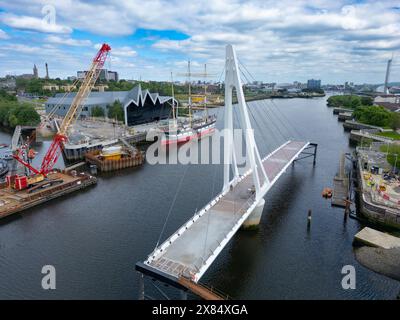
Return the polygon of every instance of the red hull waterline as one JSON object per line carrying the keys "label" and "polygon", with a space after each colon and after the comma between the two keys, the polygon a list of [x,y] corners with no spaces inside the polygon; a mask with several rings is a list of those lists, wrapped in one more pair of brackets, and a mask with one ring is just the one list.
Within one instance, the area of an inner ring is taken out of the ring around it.
{"label": "red hull waterline", "polygon": [[182,143],[184,143],[188,142],[196,138],[199,139],[200,139],[206,135],[212,134],[215,130],[215,128],[211,128],[209,129],[208,129],[196,134],[175,140],[164,139],[161,141],[161,145],[184,144]]}

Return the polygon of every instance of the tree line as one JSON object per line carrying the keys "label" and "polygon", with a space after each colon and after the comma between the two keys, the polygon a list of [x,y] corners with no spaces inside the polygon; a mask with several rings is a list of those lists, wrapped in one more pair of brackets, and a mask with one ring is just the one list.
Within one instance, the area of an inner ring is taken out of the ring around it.
{"label": "tree line", "polygon": [[[123,107],[120,101],[116,100],[111,106],[107,106],[107,114],[108,118],[113,119],[115,119],[119,121],[124,121],[124,114]],[[105,109],[99,106],[96,106],[91,109],[91,116],[94,117],[105,117],[106,115]]]}
{"label": "tree line", "polygon": [[373,99],[370,97],[365,96],[349,95],[336,95],[328,98],[327,103],[329,107],[341,107],[345,108],[354,109],[360,106],[372,106],[373,104]]}
{"label": "tree line", "polygon": [[5,128],[13,129],[18,125],[29,125],[35,126],[40,123],[40,116],[32,105],[25,103],[19,103],[16,97],[8,94],[4,90],[0,90],[0,125]]}
{"label": "tree line", "polygon": [[[107,81],[98,79],[96,83],[108,86],[109,87],[104,89],[107,91],[128,91],[140,84],[143,90],[147,89],[151,92],[158,93],[165,96],[171,96],[172,92],[171,83],[166,81],[150,81],[146,82],[142,81],[129,81],[122,79],[118,81],[111,80]],[[62,89],[54,90],[43,89],[43,86],[47,84],[61,86],[66,85],[70,85],[74,82],[71,80],[63,80],[59,78],[53,79],[34,78],[30,79],[20,78],[16,78],[16,87],[18,91],[22,91],[40,96],[52,96],[57,93],[63,93],[66,91]],[[174,90],[175,94],[187,94],[188,90],[187,85],[179,84],[181,85],[174,85]],[[204,92],[204,89],[202,85],[192,85],[192,92],[195,94],[200,94]],[[81,83],[79,82],[76,89],[72,90],[73,92],[77,91]]]}
{"label": "tree line", "polygon": [[362,123],[381,127],[390,128],[396,130],[400,128],[400,114],[388,110],[381,106],[375,105],[373,103],[373,98],[365,96],[349,95],[336,95],[328,98],[327,102],[328,106],[333,107],[342,107],[344,108],[353,109],[353,115],[356,120]]}

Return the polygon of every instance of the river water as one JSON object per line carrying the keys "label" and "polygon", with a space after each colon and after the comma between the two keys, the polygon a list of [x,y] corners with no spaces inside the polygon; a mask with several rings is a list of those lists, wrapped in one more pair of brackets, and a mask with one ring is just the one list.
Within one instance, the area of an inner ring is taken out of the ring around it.
{"label": "river water", "polygon": [[[176,201],[162,236],[163,240],[172,233],[222,188],[222,167],[217,165],[191,165],[187,171],[183,165],[146,165],[142,167],[99,176],[98,186],[50,202],[0,222],[0,299],[137,299],[140,278],[134,268],[136,262],[144,259],[153,249],[159,237],[180,180],[184,176]],[[351,151],[348,142],[348,135],[326,104],[326,98],[310,99],[281,99],[270,101],[249,103],[253,115],[252,120],[261,155],[273,150],[289,137],[306,139],[318,144],[317,164],[313,168],[311,159],[300,160],[284,174],[268,194],[260,227],[255,231],[239,231],[226,247],[201,280],[236,298],[244,299],[394,299],[400,290],[400,283],[366,269],[355,260],[352,244],[353,236],[364,226],[354,219],[343,220],[343,209],[331,207],[330,202],[321,197],[322,188],[332,185],[332,179],[337,171],[340,153]],[[43,290],[41,286],[41,270],[44,265],[54,265],[56,269],[56,290]],[[354,265],[356,272],[356,290],[344,290],[341,285],[343,265]],[[159,297],[149,280],[145,285],[147,294]],[[222,110],[213,109],[219,116],[217,126],[223,127]],[[311,226],[307,228],[307,212],[310,208],[313,212]],[[160,286],[173,298],[179,297],[176,291]],[[11,136],[0,133],[0,142],[9,142]],[[37,147],[40,155],[46,145]]]}

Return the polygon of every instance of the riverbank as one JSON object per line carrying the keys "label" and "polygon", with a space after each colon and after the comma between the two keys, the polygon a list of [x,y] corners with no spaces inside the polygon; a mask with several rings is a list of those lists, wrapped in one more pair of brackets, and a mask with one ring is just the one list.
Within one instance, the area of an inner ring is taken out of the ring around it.
{"label": "riverbank", "polygon": [[385,249],[381,248],[376,248],[364,246],[360,248],[355,249],[355,254],[358,261],[363,265],[369,269],[386,276],[396,280],[400,281],[400,248]]}
{"label": "riverbank", "polygon": [[393,167],[387,162],[385,153],[369,148],[357,147],[356,152],[357,175],[359,195],[359,210],[362,216],[372,222],[385,227],[395,228],[400,230],[400,210],[399,206],[400,200],[400,189],[398,186],[398,180],[399,176],[393,173]]}
{"label": "riverbank", "polygon": [[[303,93],[299,94],[267,94],[252,96],[245,96],[246,102],[258,101],[260,100],[281,99],[296,99],[294,98],[307,99],[318,98],[325,97],[325,94],[311,93],[313,94],[306,93]],[[221,101],[217,103],[213,102],[206,106],[213,108],[224,106],[224,101]],[[233,103],[237,103],[237,101],[236,97],[233,97]]]}
{"label": "riverbank", "polygon": [[368,227],[366,227],[355,235],[354,241],[355,249],[355,254],[358,261],[366,267],[374,271],[397,280],[400,280],[400,238]]}

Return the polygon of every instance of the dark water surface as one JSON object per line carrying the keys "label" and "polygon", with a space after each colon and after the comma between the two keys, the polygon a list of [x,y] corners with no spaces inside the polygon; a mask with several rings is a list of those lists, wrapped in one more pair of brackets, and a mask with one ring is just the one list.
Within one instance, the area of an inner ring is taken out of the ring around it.
{"label": "dark water surface", "polygon": [[[312,99],[284,99],[266,102],[268,109],[261,103],[250,103],[257,142],[262,155],[278,146],[289,136],[318,143],[317,165],[313,167],[310,159],[298,162],[285,173],[268,194],[260,227],[257,231],[239,231],[201,280],[236,298],[250,299],[394,299],[400,289],[400,283],[377,274],[361,266],[355,259],[352,244],[353,236],[363,226],[353,219],[343,222],[343,209],[330,207],[330,202],[321,198],[321,189],[332,184],[332,179],[337,170],[340,153],[350,151],[348,136],[343,130],[342,125],[327,107],[325,98]],[[28,298],[39,299],[136,299],[138,295],[138,274],[134,271],[135,262],[145,259],[155,246],[185,167],[181,165],[147,165],[143,167],[100,176],[97,186],[42,205],[0,223],[0,299]],[[213,165],[192,165],[187,171],[163,236],[167,237],[222,188],[222,167]],[[48,264],[54,265],[57,272],[57,290],[46,291],[41,288],[41,267]],[[356,269],[356,290],[343,290],[341,286],[341,270],[344,265],[354,265]],[[311,227],[307,228],[307,209],[313,212]],[[146,281],[146,291],[156,296],[154,288]],[[10,135],[0,134],[0,142],[9,142]],[[175,291],[164,289],[173,297],[179,297]],[[219,112],[218,126],[222,127],[222,112]]]}

